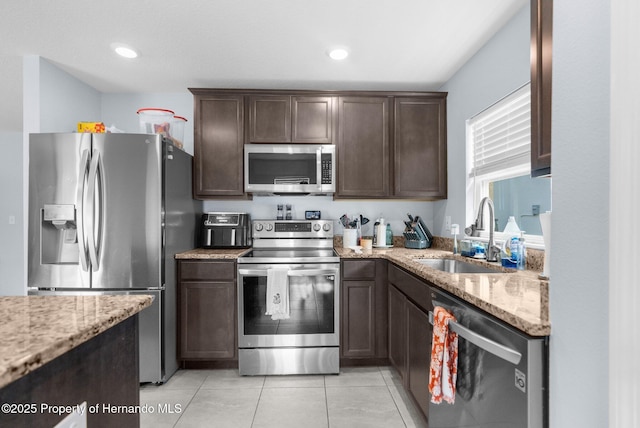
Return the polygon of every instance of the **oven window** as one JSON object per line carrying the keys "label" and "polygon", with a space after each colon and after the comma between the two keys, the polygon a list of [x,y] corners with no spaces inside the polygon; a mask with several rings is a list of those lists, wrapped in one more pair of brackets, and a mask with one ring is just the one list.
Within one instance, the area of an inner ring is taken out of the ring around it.
{"label": "oven window", "polygon": [[321,334],[334,333],[334,307],[335,285],[334,280],[325,276],[289,277],[289,294],[290,318],[285,320],[272,320],[270,315],[266,315],[266,295],[267,289],[265,276],[246,276],[243,280],[244,335],[280,335],[303,334]]}

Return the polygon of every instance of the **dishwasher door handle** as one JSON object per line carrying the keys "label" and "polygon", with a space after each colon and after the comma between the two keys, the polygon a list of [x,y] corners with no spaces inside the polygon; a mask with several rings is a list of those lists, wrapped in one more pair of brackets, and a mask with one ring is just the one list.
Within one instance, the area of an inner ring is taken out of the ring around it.
{"label": "dishwasher door handle", "polygon": [[[515,365],[519,364],[522,357],[521,353],[483,336],[454,321],[449,321],[449,328],[451,331],[456,333],[461,337],[490,353],[499,357]],[[434,315],[432,311],[429,311],[429,321],[433,326]]]}

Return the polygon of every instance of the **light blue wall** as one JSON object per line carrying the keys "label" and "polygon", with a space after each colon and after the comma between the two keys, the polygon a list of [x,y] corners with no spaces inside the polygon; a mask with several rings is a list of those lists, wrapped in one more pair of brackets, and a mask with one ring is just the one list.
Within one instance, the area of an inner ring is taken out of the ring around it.
{"label": "light blue wall", "polygon": [[[609,328],[608,289],[618,284],[609,284],[609,229],[610,65],[610,0],[565,0],[554,2],[552,141],[553,206],[552,223],[550,301],[552,332],[550,346],[550,405],[551,427],[601,428],[609,426],[608,377]],[[617,404],[638,407],[638,396]]]}
{"label": "light blue wall", "polygon": [[[74,132],[77,128],[77,121],[100,121],[101,114],[100,105],[101,93],[80,81],[44,59],[40,59],[40,128],[38,132]],[[26,123],[24,128],[28,128]]]}
{"label": "light blue wall", "polygon": [[469,224],[477,207],[466,207],[467,186],[466,181],[466,121],[481,111],[528,82],[530,78],[530,37],[529,6],[525,6],[475,55],[439,90],[448,92],[447,104],[448,174],[448,199],[434,203],[434,235],[447,236],[445,228],[445,216],[451,216],[454,224],[460,224],[462,229]]}
{"label": "light blue wall", "polygon": [[[22,133],[16,132],[1,132],[0,137],[0,184],[0,202],[0,295],[4,296],[11,295],[24,295],[23,263],[24,241],[23,199],[22,154]],[[15,224],[10,224],[10,216],[15,220]]]}

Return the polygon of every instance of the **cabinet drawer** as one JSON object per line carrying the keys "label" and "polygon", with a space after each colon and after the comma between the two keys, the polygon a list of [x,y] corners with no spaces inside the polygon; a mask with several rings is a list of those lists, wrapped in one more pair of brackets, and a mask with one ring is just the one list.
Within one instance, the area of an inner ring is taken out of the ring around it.
{"label": "cabinet drawer", "polygon": [[180,280],[206,280],[210,281],[227,280],[234,280],[236,276],[236,271],[235,262],[225,261],[180,261]]}
{"label": "cabinet drawer", "polygon": [[344,260],[342,267],[342,277],[345,279],[374,279],[376,275],[376,260]]}
{"label": "cabinet drawer", "polygon": [[389,265],[388,272],[388,276],[389,282],[399,289],[403,293],[420,307],[423,311],[427,312],[433,309],[431,299],[429,286],[423,281],[393,265]]}

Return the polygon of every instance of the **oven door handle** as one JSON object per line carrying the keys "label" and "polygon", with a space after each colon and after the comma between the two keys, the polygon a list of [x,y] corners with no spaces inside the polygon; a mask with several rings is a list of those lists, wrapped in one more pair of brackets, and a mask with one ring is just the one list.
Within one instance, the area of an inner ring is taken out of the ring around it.
{"label": "oven door handle", "polygon": [[[521,353],[481,335],[473,331],[454,321],[450,320],[448,324],[451,331],[456,333],[461,337],[490,353],[499,357],[515,365],[518,365],[522,357]],[[429,321],[433,326],[434,320],[434,315],[432,311],[429,311]]]}
{"label": "oven door handle", "polygon": [[[295,269],[288,271],[288,276],[295,277],[309,276],[328,275],[338,275],[338,269]],[[255,276],[266,276],[268,269],[238,269],[238,274],[248,276],[248,275]]]}
{"label": "oven door handle", "polygon": [[337,275],[339,269],[296,269],[288,271],[288,276],[293,277],[311,276],[330,275]]}

